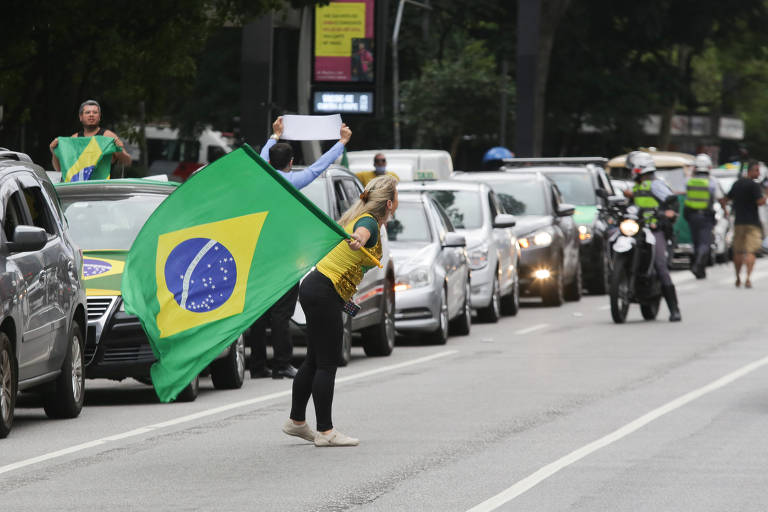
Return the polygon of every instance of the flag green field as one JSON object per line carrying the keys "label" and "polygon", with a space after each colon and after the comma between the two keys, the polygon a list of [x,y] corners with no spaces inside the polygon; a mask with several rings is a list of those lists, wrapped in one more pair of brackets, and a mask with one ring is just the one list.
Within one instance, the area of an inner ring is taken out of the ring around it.
{"label": "flag green field", "polygon": [[347,236],[343,229],[297,190],[247,145],[208,165],[183,184],[162,203],[143,226],[128,254],[123,275],[122,290],[126,311],[139,317],[157,359],[150,372],[155,389],[161,401],[170,401],[317,262]]}
{"label": "flag green field", "polygon": [[58,137],[58,146],[53,150],[59,161],[62,174],[61,182],[83,181],[94,179],[109,179],[110,174],[112,154],[121,150],[116,146],[114,138],[103,136],[94,136],[90,137]]}

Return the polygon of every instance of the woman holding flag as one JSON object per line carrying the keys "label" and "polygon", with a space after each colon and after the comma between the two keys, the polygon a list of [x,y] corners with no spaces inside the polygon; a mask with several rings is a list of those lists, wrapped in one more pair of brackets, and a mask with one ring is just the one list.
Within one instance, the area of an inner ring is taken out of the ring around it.
{"label": "woman holding flag", "polygon": [[[314,442],[315,446],[357,446],[360,440],[342,434],[332,426],[332,404],[336,371],[343,338],[342,311],[352,312],[357,307],[351,300],[365,272],[377,264],[371,257],[381,258],[380,228],[398,207],[397,188],[397,178],[386,175],[371,180],[358,200],[342,217],[339,222],[347,231],[352,233],[350,238],[341,242],[324,257],[300,284],[299,300],[306,317],[308,354],[293,381],[292,406],[290,416],[282,429],[286,434],[299,437]],[[317,422],[317,432],[313,431],[305,421],[306,407],[311,396],[314,403]]]}

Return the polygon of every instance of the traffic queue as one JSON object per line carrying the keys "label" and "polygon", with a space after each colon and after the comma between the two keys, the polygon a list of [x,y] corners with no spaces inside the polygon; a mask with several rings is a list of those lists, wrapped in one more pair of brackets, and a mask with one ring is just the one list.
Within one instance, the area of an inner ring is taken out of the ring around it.
{"label": "traffic queue", "polygon": [[[300,191],[303,197],[336,222],[366,193],[366,182],[386,174],[398,178],[399,208],[395,203],[380,231],[378,264],[365,274],[342,317],[343,336],[337,365],[349,363],[353,345],[361,345],[368,356],[388,356],[400,338],[431,344],[446,344],[452,335],[468,336],[474,322],[497,322],[504,316],[526,314],[520,306],[530,299],[554,307],[580,299],[583,293],[609,295],[612,319],[621,324],[632,302],[639,303],[644,319],[655,319],[664,296],[674,322],[682,318],[668,268],[687,264],[702,279],[707,265],[729,259],[733,230],[723,197],[727,182],[738,172],[711,172],[713,191],[707,177],[713,164],[702,157],[643,150],[611,159],[591,157],[517,159],[501,147],[487,152],[481,169],[454,170],[447,151],[385,150],[345,153],[345,166],[340,155]],[[25,307],[7,307],[0,330],[0,438],[11,431],[17,394],[21,391],[40,392],[49,417],[76,417],[84,404],[85,378],[132,379],[151,385],[157,355],[139,318],[125,307],[121,282],[130,248],[153,212],[181,187],[164,176],[139,179],[97,179],[51,184],[51,176],[22,153],[0,149],[0,186],[2,190],[7,266],[1,277],[4,304],[23,302]],[[209,376],[216,389],[240,389],[249,370],[255,379],[254,348],[248,356],[247,329],[220,351],[174,398],[178,401],[193,401],[199,393],[199,375]],[[306,344],[308,316],[294,300],[289,335],[295,344]],[[706,237],[696,223],[695,211],[712,213]],[[308,172],[308,168],[288,168],[293,173]]]}

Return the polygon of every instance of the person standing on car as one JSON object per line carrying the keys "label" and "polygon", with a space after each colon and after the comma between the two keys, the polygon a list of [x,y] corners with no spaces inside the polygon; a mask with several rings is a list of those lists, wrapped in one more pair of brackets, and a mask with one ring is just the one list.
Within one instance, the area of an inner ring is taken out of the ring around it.
{"label": "person standing on car", "polygon": [[[299,291],[298,282],[270,307],[245,333],[245,343],[251,347],[249,370],[252,378],[260,378],[271,377],[277,379],[295,377],[297,370],[291,363],[293,349],[289,329],[289,321],[295,309]],[[297,172],[291,172],[293,161],[293,152],[290,144],[277,142],[283,134],[283,120],[281,115],[273,124],[273,133],[261,151],[261,157],[266,160],[297,189],[305,187],[325,171],[342,153],[351,136],[352,132],[346,124],[342,124],[339,141],[314,163],[305,169]],[[266,327],[271,327],[271,337],[274,354],[272,371],[267,367],[266,344]]]}
{"label": "person standing on car", "polygon": [[702,153],[695,156],[693,176],[687,181],[686,197],[684,203],[684,217],[688,223],[694,248],[694,255],[691,265],[691,270],[698,280],[706,277],[706,267],[710,257],[710,251],[715,220],[714,201],[719,201],[724,206],[725,200],[714,178],[710,177],[712,162],[709,155]]}
{"label": "person standing on car", "polygon": [[[112,162],[119,162],[125,166],[131,165],[131,157],[127,152],[123,143],[116,133],[110,130],[100,127],[101,117],[101,112],[99,103],[94,100],[86,100],[79,106],[79,119],[82,125],[83,129],[71,135],[71,137],[80,137],[103,136],[115,138],[115,144],[121,151],[113,153]],[[56,171],[61,172],[61,167],[58,157],[54,154],[54,150],[58,145],[58,136],[49,145],[52,157],[52,166]]]}
{"label": "person standing on car", "polygon": [[[390,176],[381,176],[370,181],[356,203],[344,213],[339,223],[348,233],[352,233],[351,238],[341,242],[324,257],[300,284],[299,299],[306,317],[307,339],[307,355],[293,382],[291,415],[283,427],[283,432],[313,442],[317,446],[356,446],[360,440],[345,435],[334,429],[332,419],[332,405],[336,370],[338,366],[342,346],[343,332],[342,310],[353,306],[350,302],[365,272],[376,264],[361,248],[365,247],[375,258],[380,259],[382,255],[380,230],[398,207],[397,180]],[[310,396],[313,400],[317,423],[317,432],[313,431],[305,421],[306,409]]]}
{"label": "person standing on car", "polygon": [[761,249],[762,235],[762,228],[757,207],[766,203],[766,198],[763,188],[755,181],[760,175],[760,167],[758,162],[750,160],[746,177],[740,177],[732,186],[726,197],[733,202],[733,209],[735,214],[733,248],[733,258],[736,274],[735,286],[739,287],[741,283],[740,273],[742,265],[746,264],[746,279],[744,284],[746,288],[752,288],[751,275],[755,261],[755,254]]}
{"label": "person standing on car", "polygon": [[383,153],[377,153],[374,157],[374,171],[363,171],[355,174],[357,177],[365,187],[369,181],[378,176],[389,175],[399,180],[399,177],[394,172],[388,171],[386,169],[387,162],[386,157]]}
{"label": "person standing on car", "polygon": [[662,292],[670,312],[670,321],[675,322],[681,320],[675,287],[671,279],[667,262],[667,240],[672,232],[672,226],[678,210],[678,201],[677,197],[665,182],[655,176],[656,168],[651,156],[647,153],[638,151],[630,154],[627,159],[627,165],[636,179],[636,183],[631,192],[625,190],[625,195],[632,198],[635,205],[640,208],[649,225],[655,238],[655,257],[654,266],[661,283]]}

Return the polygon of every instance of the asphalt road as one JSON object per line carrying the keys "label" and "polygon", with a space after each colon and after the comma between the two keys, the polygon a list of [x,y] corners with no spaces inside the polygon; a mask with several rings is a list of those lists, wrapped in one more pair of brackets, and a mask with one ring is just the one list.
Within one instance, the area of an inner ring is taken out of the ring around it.
{"label": "asphalt road", "polygon": [[446,346],[398,346],[391,357],[368,359],[356,348],[352,363],[337,374],[334,421],[340,431],[362,438],[359,448],[319,448],[279,431],[289,411],[290,380],[248,380],[241,391],[214,391],[205,379],[196,403],[159,404],[150,388],[131,382],[87,381],[87,405],[78,420],[48,421],[37,407],[20,407],[12,436],[0,442],[0,507],[4,510],[82,510],[469,511],[510,510],[533,511],[635,511],[639,510],[758,511],[768,510],[768,442],[768,335],[767,320],[768,260],[759,260],[752,290],[735,289],[730,265],[712,268],[706,281],[695,281],[688,272],[675,272],[684,322],[670,324],[664,305],[658,321],[644,322],[636,305],[626,325],[611,323],[607,296],[590,296],[556,309],[527,304],[516,317],[502,319],[498,324],[474,324],[471,336],[451,338]]}

